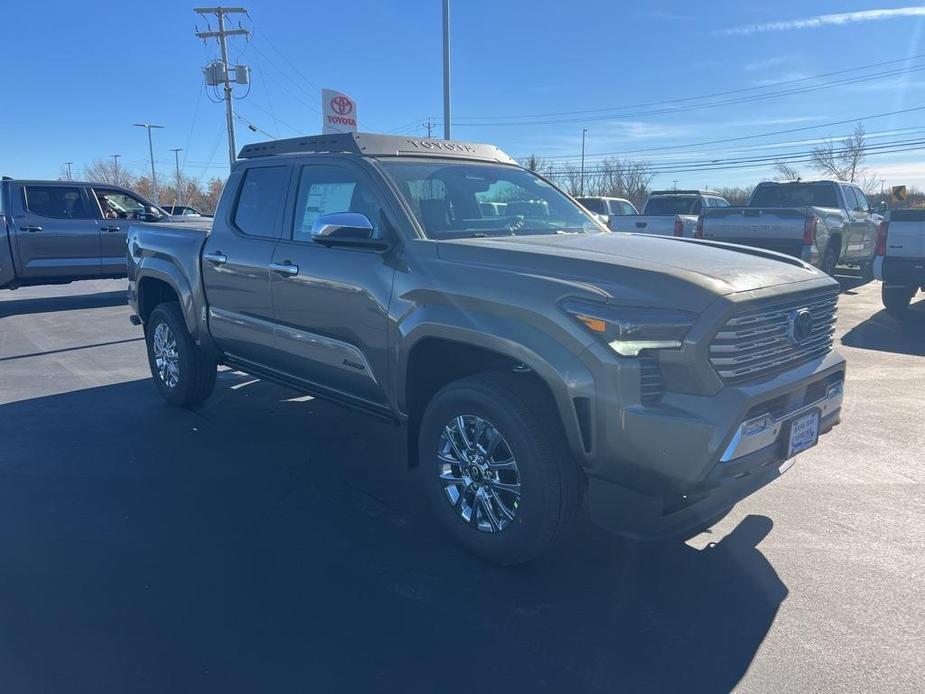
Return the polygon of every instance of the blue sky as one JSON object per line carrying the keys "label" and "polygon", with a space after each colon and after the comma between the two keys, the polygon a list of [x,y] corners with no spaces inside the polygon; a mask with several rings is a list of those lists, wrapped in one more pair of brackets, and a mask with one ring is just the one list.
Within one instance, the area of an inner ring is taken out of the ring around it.
{"label": "blue sky", "polygon": [[[863,121],[872,144],[916,142],[925,148],[925,109],[925,87],[925,47],[925,7],[909,3],[772,1],[650,2],[515,0],[456,0],[452,4],[454,138],[496,143],[516,157],[534,153],[560,163],[578,157],[582,128],[587,128],[588,163],[610,152],[648,161],[661,171],[655,185],[710,186],[750,184],[774,174],[769,167],[705,170],[694,162],[735,160],[809,150],[819,138],[846,136],[854,125],[829,123],[906,110]],[[148,163],[145,133],[131,123],[146,121],[166,126],[155,133],[155,159],[160,172],[173,171],[172,147],[181,147],[186,173],[203,177],[227,173],[223,106],[210,102],[202,84],[201,67],[218,53],[192,35],[206,26],[188,2],[40,1],[7,4],[3,11],[5,104],[0,113],[0,173],[20,177],[55,177],[68,159],[77,173],[87,161],[118,153],[123,164],[142,172]],[[441,120],[441,0],[310,2],[246,0],[253,41],[232,40],[231,58],[252,67],[253,88],[235,104],[242,119],[280,138],[320,131],[320,86],[343,90],[357,99],[361,129],[422,135],[426,119]],[[925,188],[925,149],[872,156],[866,164],[889,184],[911,183]],[[238,122],[238,144],[267,139]],[[741,102],[771,90],[801,92]],[[888,62],[896,62],[817,79],[813,76]],[[726,97],[695,98],[732,90]],[[823,90],[818,86],[834,81],[846,82]],[[652,107],[638,105],[689,98]],[[703,107],[718,100],[740,102]]]}

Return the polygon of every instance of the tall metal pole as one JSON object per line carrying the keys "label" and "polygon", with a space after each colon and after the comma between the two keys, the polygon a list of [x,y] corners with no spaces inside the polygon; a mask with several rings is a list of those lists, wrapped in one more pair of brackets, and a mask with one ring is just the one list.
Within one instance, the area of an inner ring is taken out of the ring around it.
{"label": "tall metal pole", "polygon": [[111,154],[110,156],[113,160],[113,184],[117,185],[121,184],[121,180],[119,176],[118,163],[118,158],[122,155],[118,154]]}
{"label": "tall metal pole", "polygon": [[587,129],[583,127],[582,132],[581,161],[580,178],[580,193],[583,197],[585,188],[584,186],[585,176],[585,144]]}
{"label": "tall metal pole", "polygon": [[451,139],[451,118],[450,95],[450,33],[449,0],[443,0],[443,85],[444,107],[444,138],[447,140]]}
{"label": "tall metal pole", "polygon": [[154,128],[162,128],[165,126],[143,123],[135,123],[135,127],[143,127],[147,129],[151,170],[152,187],[154,202],[159,205],[160,204],[156,177],[155,164],[153,153],[153,142],[151,130]]}
{"label": "tall metal pole", "polygon": [[67,178],[69,181],[72,180],[72,174],[71,165],[75,162],[69,161],[64,163],[67,167]]}
{"label": "tall metal pole", "polygon": [[182,148],[172,148],[170,151],[174,152],[175,156],[176,172],[176,188],[177,198],[176,202],[181,205],[183,204],[181,186],[181,178],[178,155]]}

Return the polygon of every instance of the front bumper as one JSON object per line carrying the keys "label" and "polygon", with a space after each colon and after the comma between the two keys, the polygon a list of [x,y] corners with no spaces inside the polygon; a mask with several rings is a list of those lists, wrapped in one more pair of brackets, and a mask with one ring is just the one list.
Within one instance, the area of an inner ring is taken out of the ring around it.
{"label": "front bumper", "polygon": [[845,368],[843,358],[833,352],[824,358],[759,385],[725,388],[714,396],[669,396],[659,408],[633,408],[624,412],[622,433],[625,451],[638,453],[621,464],[604,466],[589,473],[588,496],[592,517],[597,523],[617,533],[641,539],[661,539],[695,534],[721,518],[738,502],[780,476],[793,462],[787,460],[789,422],[814,409],[820,411],[820,438],[839,422],[843,393]]}

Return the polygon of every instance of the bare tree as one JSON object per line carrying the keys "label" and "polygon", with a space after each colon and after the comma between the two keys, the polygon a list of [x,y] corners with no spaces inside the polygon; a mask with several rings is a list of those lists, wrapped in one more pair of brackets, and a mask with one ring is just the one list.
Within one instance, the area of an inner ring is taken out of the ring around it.
{"label": "bare tree", "polygon": [[789,165],[786,161],[778,160],[775,164],[775,169],[777,170],[779,175],[777,180],[790,181],[798,181],[801,177],[798,171],[793,167]]}
{"label": "bare tree", "polygon": [[845,181],[863,183],[866,178],[866,170],[862,168],[866,148],[865,133],[863,125],[859,123],[852,134],[836,143],[829,139],[812,151],[811,158],[812,167],[831,177]]}
{"label": "bare tree", "polygon": [[748,186],[742,187],[721,187],[716,191],[732,205],[745,205],[750,198],[753,188]]}
{"label": "bare tree", "polygon": [[552,168],[549,161],[535,154],[531,154],[520,162],[523,167],[538,174],[543,175]]}
{"label": "bare tree", "polygon": [[130,171],[119,165],[117,158],[110,161],[103,159],[97,159],[84,166],[84,176],[88,181],[113,185],[122,187],[131,188],[135,185],[136,180]]}

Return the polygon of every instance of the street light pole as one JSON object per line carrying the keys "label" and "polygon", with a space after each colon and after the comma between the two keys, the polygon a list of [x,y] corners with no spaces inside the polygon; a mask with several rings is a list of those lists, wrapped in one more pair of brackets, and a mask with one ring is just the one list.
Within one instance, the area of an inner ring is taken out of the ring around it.
{"label": "street light pole", "polygon": [[143,123],[135,123],[134,127],[143,127],[147,129],[151,170],[153,198],[156,204],[160,204],[159,200],[153,152],[153,142],[151,132],[152,128],[162,128],[165,126]]}
{"label": "street light pole", "polygon": [[176,178],[177,204],[183,205],[183,202],[181,188],[181,178],[178,155],[182,148],[172,148],[170,151],[174,152],[175,156],[176,172]]}
{"label": "street light pole", "polygon": [[111,154],[110,156],[113,160],[113,179],[115,179],[111,182],[115,185],[121,185],[121,180],[119,176],[118,163],[118,158],[122,155],[118,154]]}
{"label": "street light pole", "polygon": [[581,163],[580,176],[580,194],[584,196],[585,164],[585,146],[586,134],[589,130],[583,127],[582,132]]}
{"label": "street light pole", "polygon": [[75,162],[69,161],[68,162],[64,162],[67,168],[67,177],[68,181],[73,180],[72,177],[71,165]]}
{"label": "street light pole", "polygon": [[443,87],[444,109],[444,139],[448,140],[451,139],[451,118],[450,95],[450,31],[449,0],[443,0]]}

